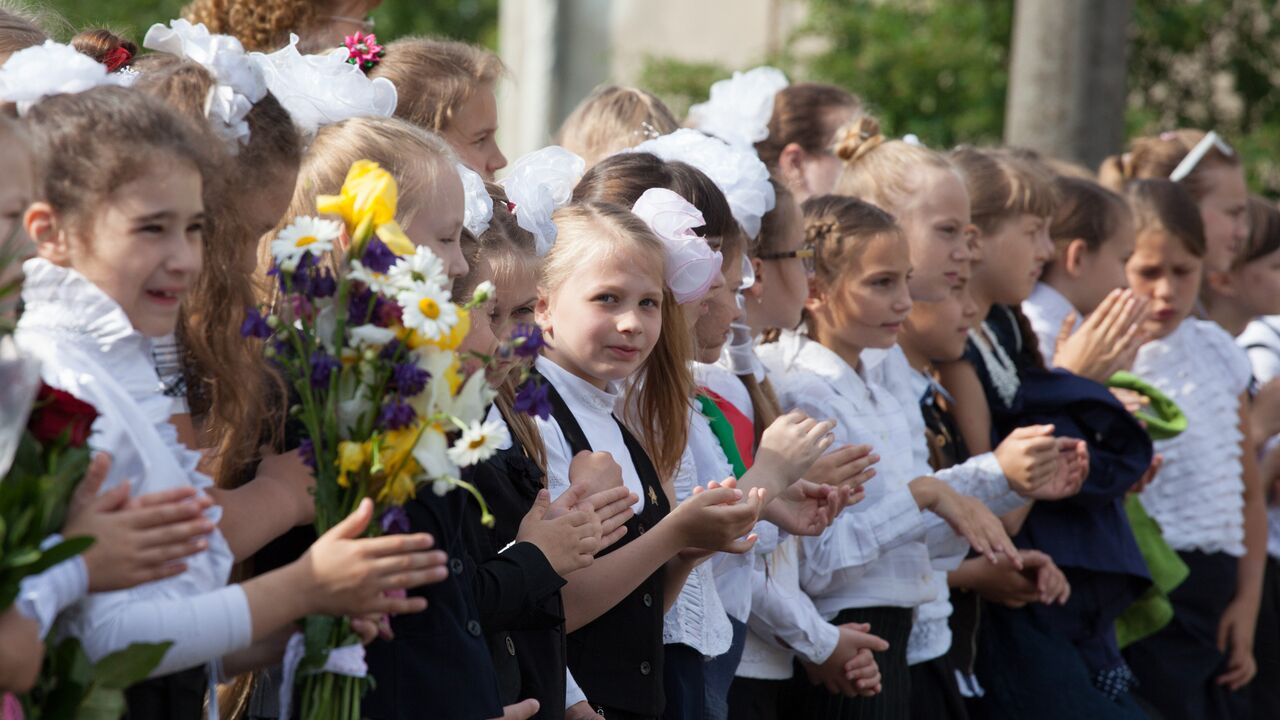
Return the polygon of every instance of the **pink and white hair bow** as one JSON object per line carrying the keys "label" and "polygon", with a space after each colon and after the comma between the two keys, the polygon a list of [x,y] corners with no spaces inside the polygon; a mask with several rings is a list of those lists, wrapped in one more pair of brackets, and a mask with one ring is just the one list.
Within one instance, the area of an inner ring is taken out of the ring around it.
{"label": "pink and white hair bow", "polygon": [[705,225],[705,220],[697,208],[675,192],[662,188],[653,188],[646,191],[634,204],[632,212],[646,223],[654,234],[662,240],[665,250],[664,274],[666,282],[679,304],[684,304],[698,300],[707,293],[722,265],[721,252],[712,251],[705,240],[694,232],[694,228]]}

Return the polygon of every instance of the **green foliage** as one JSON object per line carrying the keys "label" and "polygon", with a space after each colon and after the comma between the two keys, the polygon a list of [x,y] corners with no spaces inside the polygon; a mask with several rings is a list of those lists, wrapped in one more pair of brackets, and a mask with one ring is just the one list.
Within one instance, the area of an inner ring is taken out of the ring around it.
{"label": "green foliage", "polygon": [[118,720],[125,712],[124,690],[147,677],[159,664],[172,643],[136,643],[91,664],[77,639],[68,637],[47,653],[38,683],[31,693],[21,698],[28,718],[32,720]]}
{"label": "green foliage", "polygon": [[673,59],[649,56],[645,58],[639,81],[640,86],[660,97],[678,118],[686,114],[690,105],[707,100],[709,86],[714,82],[730,75],[733,69],[716,63],[688,63]]}
{"label": "green foliage", "polygon": [[[401,36],[421,34],[447,37],[496,47],[499,0],[385,0],[374,14],[376,25],[375,32],[381,41],[389,41]],[[79,29],[105,26],[140,42],[150,25],[177,17],[188,0],[51,0],[46,4],[69,23],[65,28],[50,28],[63,39]]]}

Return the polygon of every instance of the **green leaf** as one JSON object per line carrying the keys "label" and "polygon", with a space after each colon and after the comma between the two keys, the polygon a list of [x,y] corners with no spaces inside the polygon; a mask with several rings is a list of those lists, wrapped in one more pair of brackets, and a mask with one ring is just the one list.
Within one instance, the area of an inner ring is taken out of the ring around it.
{"label": "green leaf", "polygon": [[160,643],[135,643],[120,651],[108,655],[95,664],[93,670],[95,684],[106,688],[123,689],[144,679],[159,665],[168,649],[172,646],[172,642]]}
{"label": "green leaf", "polygon": [[124,714],[126,709],[125,696],[122,689],[111,688],[95,685],[84,699],[80,706],[74,720],[119,720]]}

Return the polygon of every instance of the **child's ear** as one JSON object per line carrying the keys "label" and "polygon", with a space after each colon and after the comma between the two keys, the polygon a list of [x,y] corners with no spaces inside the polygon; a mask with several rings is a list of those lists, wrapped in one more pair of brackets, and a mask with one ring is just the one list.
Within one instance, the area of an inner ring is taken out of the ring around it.
{"label": "child's ear", "polygon": [[818,286],[816,282],[810,280],[809,287],[809,294],[804,303],[804,307],[811,315],[819,313],[825,308],[827,299],[825,291]]}
{"label": "child's ear", "polygon": [[550,309],[549,296],[539,289],[536,301],[534,307],[534,320],[544,335],[551,336],[553,331],[552,326]]}
{"label": "child's ear", "polygon": [[1205,271],[1205,280],[1206,284],[1211,291],[1219,295],[1226,297],[1232,297],[1236,296],[1234,277],[1233,273],[1221,271]]}
{"label": "child's ear", "polygon": [[758,301],[762,299],[765,280],[764,275],[764,266],[763,261],[758,258],[751,258],[750,262],[753,269],[753,274],[755,279],[752,286],[742,291],[743,296]]}
{"label": "child's ear", "polygon": [[38,256],[58,265],[69,266],[71,258],[69,235],[63,228],[56,211],[46,202],[35,202],[27,209],[23,218],[24,228],[34,244]]}
{"label": "child's ear", "polygon": [[780,153],[778,162],[779,172],[785,183],[793,187],[805,187],[805,182],[803,172],[803,161],[806,154],[804,149],[796,143],[788,143]]}
{"label": "child's ear", "polygon": [[1079,274],[1085,254],[1089,251],[1087,243],[1082,238],[1069,241],[1065,249],[1063,260],[1063,264],[1068,274],[1074,277]]}

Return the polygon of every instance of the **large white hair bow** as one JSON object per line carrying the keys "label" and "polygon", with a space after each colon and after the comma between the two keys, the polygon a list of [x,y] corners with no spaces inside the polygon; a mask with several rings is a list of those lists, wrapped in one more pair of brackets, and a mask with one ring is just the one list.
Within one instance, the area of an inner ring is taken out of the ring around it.
{"label": "large white hair bow", "polygon": [[663,242],[665,250],[664,274],[666,283],[680,305],[702,298],[711,286],[722,265],[722,253],[711,250],[705,239],[695,234],[694,229],[705,224],[702,214],[682,196],[666,188],[651,188],[641,195],[632,208],[632,212],[644,221]]}
{"label": "large white hair bow", "polygon": [[513,212],[519,225],[534,236],[537,255],[542,256],[549,251],[556,239],[556,228],[550,217],[553,212],[569,202],[574,187],[585,170],[585,160],[560,146],[549,146],[523,156],[514,162],[507,177],[499,183],[505,190],[509,201],[514,205]]}
{"label": "large white hair bow", "polygon": [[684,128],[642,143],[630,151],[635,152],[648,152],[664,160],[685,162],[706,174],[724,194],[734,217],[750,238],[756,238],[760,230],[763,215],[774,208],[776,201],[768,170],[752,150],[733,146],[693,129]]}
{"label": "large white hair bow", "polygon": [[691,106],[688,115],[691,126],[708,134],[718,137],[735,146],[750,147],[768,137],[768,125],[772,116],[776,94],[789,85],[786,75],[776,68],[761,66],[745,72],[735,72],[731,78],[718,81],[711,86],[709,101]]}
{"label": "large white hair bow", "polygon": [[211,33],[204,24],[193,24],[184,19],[170,20],[169,27],[158,23],[148,30],[143,42],[145,48],[186,58],[201,65],[212,74],[216,82],[206,99],[205,114],[212,122],[213,129],[236,149],[236,143],[245,144],[249,143],[250,131],[246,118],[253,106],[267,94],[267,87],[260,71],[249,59],[239,40],[232,36]]}
{"label": "large white hair bow", "polygon": [[125,85],[121,75],[109,73],[104,65],[77,51],[71,46],[48,40],[44,44],[27,48],[14,53],[0,68],[0,100],[16,103],[19,115],[24,115],[39,100],[53,95],[78,93],[102,85]]}
{"label": "large white hair bow", "polygon": [[398,100],[395,85],[386,78],[371,79],[356,65],[348,63],[349,52],[343,47],[321,55],[304,55],[297,50],[298,36],[291,34],[289,45],[270,54],[253,53],[249,56],[265,78],[266,85],[277,99],[289,112],[297,128],[307,136],[313,135],[320,127],[354,117],[391,117],[394,113]]}
{"label": "large white hair bow", "polygon": [[461,163],[457,163],[456,167],[462,181],[464,192],[464,227],[470,232],[473,237],[479,238],[488,228],[493,215],[493,200],[489,193],[481,176]]}

